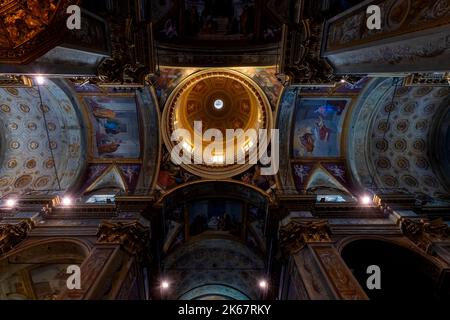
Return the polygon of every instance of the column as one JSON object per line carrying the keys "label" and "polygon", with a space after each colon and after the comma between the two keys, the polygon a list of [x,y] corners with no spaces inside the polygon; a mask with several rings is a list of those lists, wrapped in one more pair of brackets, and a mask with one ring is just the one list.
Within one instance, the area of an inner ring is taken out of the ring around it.
{"label": "column", "polygon": [[280,228],[279,237],[283,257],[286,261],[283,272],[280,293],[280,299],[321,300],[364,300],[368,298],[364,291],[360,286],[334,246],[327,220],[294,218]]}

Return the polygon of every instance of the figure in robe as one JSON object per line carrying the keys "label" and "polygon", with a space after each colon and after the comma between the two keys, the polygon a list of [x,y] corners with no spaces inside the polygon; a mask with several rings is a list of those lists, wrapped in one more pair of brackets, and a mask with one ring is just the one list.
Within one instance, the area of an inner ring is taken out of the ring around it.
{"label": "figure in robe", "polygon": [[316,122],[316,127],[317,125],[320,140],[328,142],[331,131],[332,130],[327,127],[326,126],[324,120],[322,116],[319,116],[319,118]]}
{"label": "figure in robe", "polygon": [[307,153],[313,153],[315,146],[314,135],[310,132],[308,131],[299,136],[300,143],[302,147],[306,150]]}

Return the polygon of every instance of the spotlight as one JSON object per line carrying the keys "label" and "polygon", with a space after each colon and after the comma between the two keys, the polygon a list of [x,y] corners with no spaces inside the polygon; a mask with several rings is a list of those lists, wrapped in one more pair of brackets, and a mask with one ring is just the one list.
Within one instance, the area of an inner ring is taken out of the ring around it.
{"label": "spotlight", "polygon": [[17,200],[11,198],[6,200],[6,205],[8,208],[12,208],[16,206],[17,202]]}
{"label": "spotlight", "polygon": [[62,202],[63,206],[70,206],[72,203],[72,199],[69,197],[67,196],[62,198]]}
{"label": "spotlight", "polygon": [[267,281],[265,280],[261,280],[259,283],[259,287],[262,289],[267,289],[268,285]]}
{"label": "spotlight", "polygon": [[369,205],[372,201],[372,197],[371,197],[368,195],[364,195],[360,198],[360,202],[365,205]]}
{"label": "spotlight", "polygon": [[43,85],[45,82],[45,78],[42,76],[36,76],[36,77],[35,79],[38,85]]}
{"label": "spotlight", "polygon": [[170,285],[169,284],[167,281],[162,281],[161,284],[162,289],[168,289]]}
{"label": "spotlight", "polygon": [[343,78],[339,81],[342,83],[346,83],[347,82],[345,78]]}

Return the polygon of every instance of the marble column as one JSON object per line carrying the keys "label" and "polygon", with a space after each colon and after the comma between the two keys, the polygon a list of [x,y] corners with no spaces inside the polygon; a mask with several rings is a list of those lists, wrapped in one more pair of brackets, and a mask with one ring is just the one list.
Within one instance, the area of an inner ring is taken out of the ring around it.
{"label": "marble column", "polygon": [[330,230],[326,220],[312,219],[300,219],[294,218],[280,228],[280,246],[286,263],[283,268],[282,279],[280,286],[280,299],[319,300],[366,300],[368,297],[342,259],[331,238]]}

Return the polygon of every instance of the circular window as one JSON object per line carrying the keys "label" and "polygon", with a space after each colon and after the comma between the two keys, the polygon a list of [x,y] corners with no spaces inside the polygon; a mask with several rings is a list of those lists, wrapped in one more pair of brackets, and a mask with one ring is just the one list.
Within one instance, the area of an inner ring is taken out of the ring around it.
{"label": "circular window", "polygon": [[218,110],[221,110],[222,109],[224,105],[223,101],[224,100],[218,99],[214,101],[214,108]]}

